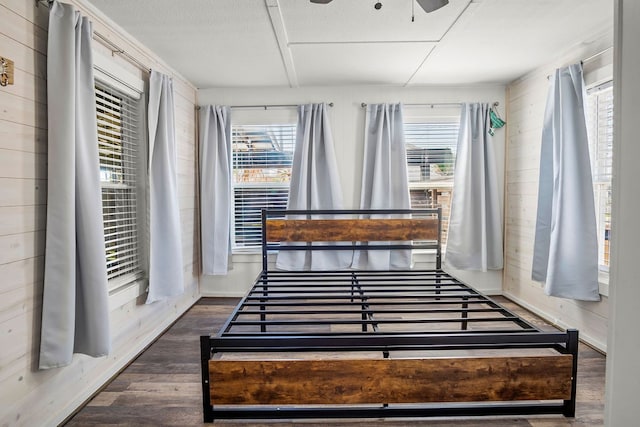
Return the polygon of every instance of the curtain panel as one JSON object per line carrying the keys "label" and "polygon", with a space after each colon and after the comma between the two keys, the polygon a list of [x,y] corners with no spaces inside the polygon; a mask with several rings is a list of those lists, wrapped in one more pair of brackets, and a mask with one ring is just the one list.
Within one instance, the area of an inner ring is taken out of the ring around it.
{"label": "curtain panel", "polygon": [[597,229],[584,103],[585,91],[581,63],[555,70],[550,78],[549,89],[543,124],[537,213],[532,271],[532,279],[545,283],[545,293],[552,296],[591,301],[599,301]]}
{"label": "curtain panel", "polygon": [[54,1],[50,8],[47,56],[48,136],[48,193],[45,262],[39,369],[60,367],[70,364],[74,353],[81,353],[96,357],[108,355],[111,345],[109,323],[107,279],[99,168],[97,125],[92,52],[92,24],[70,5]]}
{"label": "curtain panel", "polygon": [[503,249],[502,226],[496,163],[490,131],[491,127],[490,106],[485,103],[468,103],[462,105],[454,178],[454,183],[445,260],[446,264],[459,270],[498,270],[503,268]]}
{"label": "curtain panel", "polygon": [[[403,110],[402,104],[373,104],[367,105],[365,125],[364,157],[360,209],[409,209],[411,205],[409,192],[405,141],[404,140]],[[354,267],[361,269],[381,270],[402,269],[411,267],[411,250],[372,250],[372,251],[355,251],[353,262]]]}
{"label": "curtain panel", "polygon": [[231,206],[232,201],[231,148],[231,134],[230,111],[228,106],[201,106],[199,115],[200,185],[200,204],[201,208],[200,217],[202,270],[204,275],[226,275],[231,265],[231,229],[232,225]]}
{"label": "curtain panel", "polygon": [[148,164],[149,178],[150,226],[149,243],[150,247],[149,258],[149,289],[146,304],[184,293],[182,250],[179,205],[177,187],[177,152],[175,130],[175,112],[173,83],[170,77],[152,69],[150,77],[148,115],[149,147],[149,159]]}
{"label": "curtain panel", "polygon": [[[304,210],[331,209],[343,209],[342,191],[326,103],[302,105],[298,106],[298,118],[296,132],[296,140],[287,208]],[[276,268],[290,270],[331,270],[342,269],[350,267],[352,259],[352,251],[343,250],[335,251],[294,251],[282,251],[277,255]]]}

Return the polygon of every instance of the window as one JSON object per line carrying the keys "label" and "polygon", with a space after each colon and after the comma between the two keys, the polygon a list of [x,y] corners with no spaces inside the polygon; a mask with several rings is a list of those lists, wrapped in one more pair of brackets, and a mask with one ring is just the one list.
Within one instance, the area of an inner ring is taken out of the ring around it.
{"label": "window", "polygon": [[141,254],[141,243],[140,234],[146,213],[144,198],[138,191],[142,183],[138,170],[144,170],[140,162],[144,158],[141,154],[141,101],[123,93],[99,81],[95,85],[100,174],[105,240],[105,250],[109,288],[112,290],[143,277],[143,258]]}
{"label": "window", "polygon": [[459,123],[445,120],[422,123],[404,123],[404,129],[407,157],[409,185],[412,208],[442,208],[443,222],[442,243],[446,245],[451,198],[453,186],[453,178]]}
{"label": "window", "polygon": [[255,250],[261,246],[261,209],[285,209],[287,205],[296,130],[296,124],[286,124],[282,125],[232,125],[232,148],[234,241],[233,250]]}
{"label": "window", "polygon": [[608,271],[609,265],[609,244],[611,224],[611,192],[613,141],[613,92],[612,81],[589,89],[587,97],[587,120],[589,135],[589,143],[597,220],[599,264],[601,270]]}

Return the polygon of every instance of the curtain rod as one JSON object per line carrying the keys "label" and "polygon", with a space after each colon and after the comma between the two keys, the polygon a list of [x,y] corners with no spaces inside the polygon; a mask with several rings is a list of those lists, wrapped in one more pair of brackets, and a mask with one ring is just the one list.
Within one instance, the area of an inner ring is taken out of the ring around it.
{"label": "curtain rod", "polygon": [[[585,62],[589,62],[593,60],[602,55],[613,48],[613,46],[610,46],[584,59],[580,60],[580,65],[584,65]],[[551,79],[552,74],[550,74],[546,76],[547,80]]]}
{"label": "curtain rod", "polygon": [[611,47],[606,48],[601,51],[594,54],[580,61],[583,63],[591,61],[607,52],[612,49],[613,49],[613,46],[609,46]]}
{"label": "curtain rod", "polygon": [[131,63],[136,66],[141,70],[150,73],[151,71],[150,67],[146,65],[137,59],[103,35],[96,31],[93,32],[94,39],[95,39],[107,47],[112,49],[112,55],[116,54],[120,55],[126,59]]}
{"label": "curtain rod", "polygon": [[[269,108],[295,108],[302,104],[261,104],[257,105],[233,105],[228,108],[235,109],[250,109],[259,108],[267,110]],[[326,104],[330,107],[334,106],[334,102],[330,102]],[[201,109],[201,106],[198,106],[197,109]]]}
{"label": "curtain rod", "polygon": [[[246,109],[255,108],[261,108],[265,109],[272,108],[294,108],[299,106],[301,104],[262,104],[258,105],[233,105],[229,107],[232,109],[241,109],[248,108]],[[330,102],[326,104],[330,107],[334,106],[334,102]]]}
{"label": "curtain rod", "polygon": [[[458,102],[459,103],[403,103],[403,106],[422,106],[434,108],[437,107],[445,107],[460,106],[463,104]],[[495,107],[499,106],[499,101],[495,101],[491,106]],[[363,102],[361,105],[362,108],[366,107],[368,104]]]}
{"label": "curtain rod", "polygon": [[[144,64],[120,47],[103,35],[96,31],[93,31],[93,38],[107,47],[111,49],[112,55],[116,54],[120,55],[126,59],[131,63],[136,66],[143,71],[150,73],[151,71],[150,67]],[[36,6],[37,7],[41,4],[49,8],[50,8],[53,3],[53,0],[35,0]]]}

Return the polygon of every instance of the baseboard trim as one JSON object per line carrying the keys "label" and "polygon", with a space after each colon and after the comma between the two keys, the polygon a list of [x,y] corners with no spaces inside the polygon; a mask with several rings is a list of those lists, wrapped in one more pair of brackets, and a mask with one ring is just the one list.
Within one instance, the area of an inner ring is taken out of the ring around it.
{"label": "baseboard trim", "polygon": [[[540,309],[513,295],[508,293],[503,293],[503,296],[542,318],[551,324],[563,330],[566,330],[571,328],[575,328],[575,325],[570,325],[559,320],[545,311]],[[589,346],[606,355],[607,345],[599,340],[581,330],[580,329],[579,334],[580,340]]]}
{"label": "baseboard trim", "polygon": [[247,292],[207,292],[201,294],[202,299],[203,298],[241,298],[245,296]]}

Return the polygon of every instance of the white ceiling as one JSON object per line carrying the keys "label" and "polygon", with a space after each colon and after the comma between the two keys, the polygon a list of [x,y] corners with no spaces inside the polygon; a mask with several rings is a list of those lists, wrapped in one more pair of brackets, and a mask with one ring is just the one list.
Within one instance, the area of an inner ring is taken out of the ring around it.
{"label": "white ceiling", "polygon": [[[383,6],[379,11],[372,6],[379,0],[335,0],[328,5],[313,4],[306,0],[88,0],[95,6],[154,52],[199,88],[250,86],[306,86],[374,84],[407,86],[416,85],[453,85],[490,83],[505,84],[560,55],[613,31],[613,0],[451,0],[449,5],[428,15],[412,0],[380,0]],[[415,19],[412,23],[412,4],[415,10]]]}

